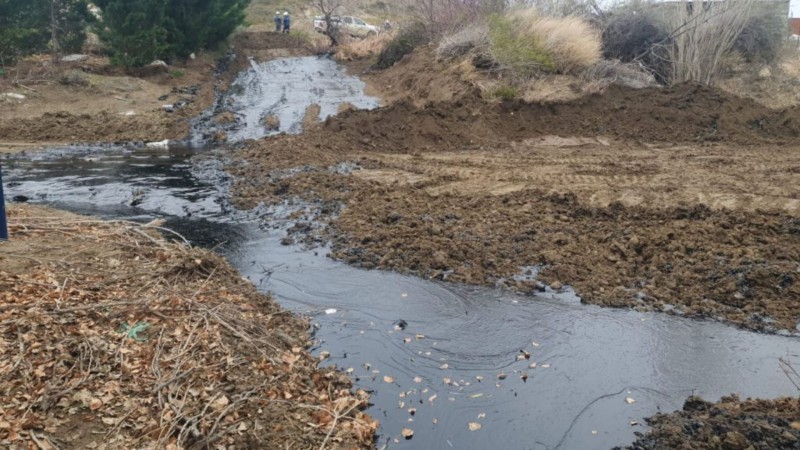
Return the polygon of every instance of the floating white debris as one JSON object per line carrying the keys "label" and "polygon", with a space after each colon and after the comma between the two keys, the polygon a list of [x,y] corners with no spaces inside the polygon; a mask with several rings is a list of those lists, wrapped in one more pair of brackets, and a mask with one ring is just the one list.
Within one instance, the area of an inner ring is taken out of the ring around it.
{"label": "floating white debris", "polygon": [[85,61],[89,59],[89,56],[84,54],[71,54],[65,56],[61,58],[62,61],[67,62],[76,62]]}
{"label": "floating white debris", "polygon": [[0,94],[0,97],[5,99],[22,100],[26,99],[25,95],[8,92],[9,93]]}
{"label": "floating white debris", "polygon": [[325,314],[329,315],[337,313],[337,309],[333,308],[330,308],[325,310]]}
{"label": "floating white debris", "polygon": [[165,149],[169,147],[169,142],[171,142],[167,139],[166,139],[162,141],[149,142],[144,145],[149,148],[163,148]]}

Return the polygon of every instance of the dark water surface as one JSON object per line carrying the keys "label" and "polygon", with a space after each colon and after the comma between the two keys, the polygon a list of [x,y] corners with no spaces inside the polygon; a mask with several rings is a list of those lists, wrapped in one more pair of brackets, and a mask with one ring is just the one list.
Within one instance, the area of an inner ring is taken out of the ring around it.
{"label": "dark water surface", "polygon": [[[643,417],[680,408],[687,395],[698,394],[712,401],[730,393],[767,398],[797,393],[778,367],[778,357],[796,358],[800,352],[799,338],[751,333],[718,323],[582,305],[573,295],[547,293],[537,297],[520,296],[504,290],[444,284],[386,272],[360,270],[326,259],[324,249],[308,250],[279,244],[291,223],[283,218],[288,209],[236,211],[227,204],[228,179],[222,171],[223,150],[103,148],[58,149],[29,155],[9,155],[2,159],[7,199],[23,194],[37,203],[108,218],[143,220],[165,216],[169,225],[195,243],[219,250],[262,290],[271,292],[284,307],[313,317],[317,352],[331,352],[327,363],[351,372],[357,387],[374,391],[370,413],[382,423],[378,447],[418,449],[583,449],[606,448],[631,442],[635,431],[644,431]],[[399,432],[406,427],[416,431],[412,440],[402,440]],[[479,430],[469,431],[470,422],[482,424]],[[407,324],[404,330],[394,328],[399,319]]]}

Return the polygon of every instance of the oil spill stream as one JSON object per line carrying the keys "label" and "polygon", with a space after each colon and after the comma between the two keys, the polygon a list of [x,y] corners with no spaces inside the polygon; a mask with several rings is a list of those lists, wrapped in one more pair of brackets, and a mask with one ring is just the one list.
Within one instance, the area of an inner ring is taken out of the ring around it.
{"label": "oil spill stream", "polygon": [[[389,448],[433,448],[484,449],[494,445],[512,449],[555,448],[606,448],[631,441],[634,431],[643,431],[643,417],[680,407],[684,398],[694,392],[712,400],[732,392],[745,396],[771,397],[794,394],[794,389],[777,367],[778,357],[798,357],[800,344],[796,338],[755,334],[721,324],[583,305],[561,294],[526,298],[503,290],[442,284],[386,272],[360,270],[326,259],[324,253],[279,244],[291,222],[281,219],[287,211],[269,210],[235,211],[225,201],[227,180],[213,150],[196,157],[196,150],[175,149],[55,150],[30,157],[10,156],[4,161],[8,198],[24,194],[34,201],[81,213],[138,220],[166,217],[170,226],[200,245],[215,246],[262,290],[272,292],[285,308],[315,317],[316,351],[332,354],[326,362],[351,371],[358,387],[374,391],[372,414],[382,422],[382,440],[389,439]],[[395,444],[393,440],[405,426],[415,430],[414,439]],[[481,430],[468,431],[469,422],[481,423]],[[406,324],[403,330],[395,326],[400,319]]]}
{"label": "oil spill stream", "polygon": [[[28,155],[8,155],[2,160],[7,197],[28,196],[30,201],[107,218],[120,218],[146,221],[156,217],[168,218],[168,225],[197,244],[219,250],[262,290],[271,292],[284,307],[313,317],[316,354],[331,353],[325,361],[351,373],[357,388],[374,391],[369,413],[382,422],[378,447],[405,449],[574,449],[607,448],[632,442],[635,431],[645,432],[643,417],[680,408],[687,395],[698,394],[712,401],[730,393],[768,398],[797,393],[778,367],[778,357],[799,358],[800,342],[796,337],[755,334],[718,323],[582,305],[573,296],[549,292],[537,297],[520,296],[504,290],[444,284],[388,272],[360,270],[326,259],[324,249],[308,250],[279,243],[290,226],[289,212],[308,205],[296,204],[274,209],[234,210],[227,201],[229,180],[222,170],[223,149],[138,149],[106,147],[59,149]],[[399,436],[403,427],[415,430],[411,441]],[[481,424],[478,430],[470,431],[469,423]]]}
{"label": "oil spill stream", "polygon": [[[379,99],[365,95],[365,83],[356,77],[348,76],[344,68],[328,57],[310,57],[279,59],[260,64],[251,60],[251,67],[239,74],[226,92],[219,94],[214,106],[197,118],[192,125],[190,142],[194,145],[210,140],[221,131],[229,143],[258,138],[268,135],[282,133],[300,133],[309,105],[319,105],[318,121],[337,113],[340,107],[346,104],[359,109],[372,109],[379,106]],[[224,111],[231,111],[233,116],[230,122],[219,122],[218,117]],[[271,128],[266,122],[271,115],[273,122]]]}

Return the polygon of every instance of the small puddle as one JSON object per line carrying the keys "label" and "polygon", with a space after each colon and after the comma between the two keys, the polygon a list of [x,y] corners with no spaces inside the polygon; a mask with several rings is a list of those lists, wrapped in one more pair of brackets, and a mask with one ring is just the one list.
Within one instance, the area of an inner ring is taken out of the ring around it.
{"label": "small puddle", "polygon": [[[244,212],[233,209],[227,201],[228,178],[222,171],[223,149],[194,150],[187,148],[139,149],[105,148],[59,149],[26,155],[8,155],[2,158],[7,199],[23,194],[35,202],[102,217],[142,220],[165,216],[169,226],[199,245],[215,247],[262,290],[271,292],[284,307],[313,317],[316,353],[331,352],[325,363],[350,371],[357,388],[374,391],[370,413],[381,422],[379,448],[388,441],[388,448],[473,449],[548,449],[607,448],[632,442],[636,431],[644,432],[643,419],[659,411],[679,410],[685,398],[694,393],[713,400],[733,392],[745,397],[773,397],[796,394],[796,390],[778,368],[778,357],[797,358],[800,354],[799,338],[756,334],[717,323],[583,305],[563,295],[520,296],[505,290],[438,283],[388,272],[360,270],[326,259],[324,249],[309,251],[279,243],[291,223],[266,207]],[[401,440],[400,431],[406,427],[416,431],[412,440]],[[469,431],[470,422],[482,424],[480,430]]]}

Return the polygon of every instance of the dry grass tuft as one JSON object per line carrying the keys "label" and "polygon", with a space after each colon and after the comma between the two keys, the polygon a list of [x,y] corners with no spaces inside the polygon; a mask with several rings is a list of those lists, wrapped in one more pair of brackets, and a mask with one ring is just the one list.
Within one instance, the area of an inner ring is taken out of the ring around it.
{"label": "dry grass tuft", "polygon": [[438,61],[446,61],[472,54],[478,65],[509,72],[516,77],[527,78],[545,73],[575,74],[597,62],[601,55],[601,45],[600,34],[584,19],[572,16],[562,17],[540,16],[534,8],[514,9],[503,15],[493,15],[484,23],[475,23],[443,38],[437,48],[436,56]]}
{"label": "dry grass tuft", "polygon": [[584,19],[572,16],[562,17],[552,17],[540,16],[534,8],[511,11],[506,17],[511,22],[518,37],[533,43],[550,56],[558,72],[563,73],[573,73],[590,66],[598,61],[601,55],[601,40],[598,32],[591,27]]}
{"label": "dry grass tuft", "polygon": [[632,63],[623,63],[618,60],[600,60],[593,66],[585,70],[581,77],[588,83],[598,83],[604,86],[608,86],[613,84],[638,89],[658,86],[656,79],[642,64]]}
{"label": "dry grass tuft", "polygon": [[436,59],[439,61],[446,61],[455,59],[466,55],[474,49],[480,49],[488,47],[490,41],[489,36],[490,31],[487,24],[481,23],[466,27],[450,35],[443,37],[440,41],[436,51]]}
{"label": "dry grass tuft", "polygon": [[358,59],[373,57],[381,53],[394,38],[396,33],[387,32],[386,32],[360,39],[356,38],[346,38],[338,47],[334,57],[340,61],[350,61]]}

